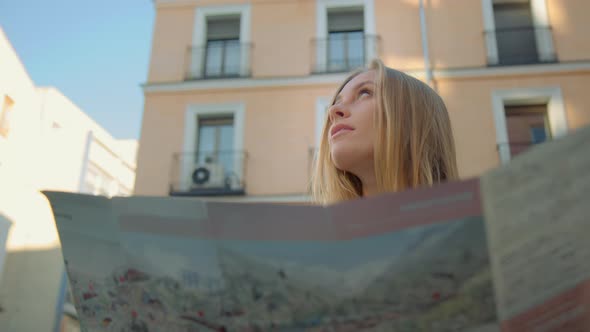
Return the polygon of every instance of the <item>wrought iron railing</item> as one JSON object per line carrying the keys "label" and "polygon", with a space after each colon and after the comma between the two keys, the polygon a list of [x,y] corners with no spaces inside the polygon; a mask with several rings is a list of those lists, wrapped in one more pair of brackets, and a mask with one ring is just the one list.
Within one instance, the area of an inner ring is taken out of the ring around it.
{"label": "wrought iron railing", "polygon": [[553,50],[552,27],[528,26],[524,27],[504,28],[491,31],[485,31],[484,34],[488,47],[495,45],[497,52],[493,57],[488,56],[488,64],[492,66],[515,65],[546,63],[557,62],[557,57]]}
{"label": "wrought iron railing", "polygon": [[251,76],[251,63],[250,63],[252,48],[252,44],[248,43],[241,43],[236,40],[222,40],[218,41],[209,41],[206,46],[193,46],[188,48],[185,63],[185,80],[209,79],[222,78],[234,78],[247,77]]}
{"label": "wrought iron railing", "polygon": [[325,39],[312,39],[312,73],[330,73],[347,72],[363,66],[369,61],[379,55],[380,40],[380,36],[351,33],[339,33],[331,36]]}
{"label": "wrought iron railing", "polygon": [[511,157],[520,154],[533,147],[544,143],[544,141],[542,142],[529,142],[513,141],[515,142],[510,142],[498,143],[497,145],[497,149],[500,154],[502,154],[502,150],[509,151]]}
{"label": "wrought iron railing", "polygon": [[201,152],[189,152],[175,153],[172,158],[171,172],[170,177],[170,195],[175,196],[232,196],[245,194],[245,180],[247,153],[243,151],[223,151]]}

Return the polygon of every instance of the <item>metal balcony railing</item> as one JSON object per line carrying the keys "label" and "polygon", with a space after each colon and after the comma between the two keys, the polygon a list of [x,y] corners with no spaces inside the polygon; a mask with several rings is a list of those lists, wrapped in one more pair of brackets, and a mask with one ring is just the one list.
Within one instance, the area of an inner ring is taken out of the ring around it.
{"label": "metal balcony railing", "polygon": [[245,195],[245,169],[247,153],[243,151],[214,151],[212,152],[191,152],[175,153],[172,158],[172,164],[170,178],[170,196],[230,196]]}
{"label": "metal balcony railing", "polygon": [[521,142],[513,141],[515,142],[510,142],[498,143],[497,145],[497,149],[501,155],[503,150],[506,150],[510,152],[510,156],[515,156],[522,153],[531,148],[540,144],[542,144],[545,142]]}
{"label": "metal balcony railing", "polygon": [[493,57],[488,56],[488,64],[492,66],[517,65],[557,62],[557,57],[553,50],[552,27],[528,26],[524,27],[504,28],[484,32],[485,38],[488,46],[495,45],[497,52]]}
{"label": "metal balcony railing", "polygon": [[332,34],[328,39],[312,39],[312,73],[330,73],[347,72],[363,66],[368,62],[379,55],[380,37],[372,35],[365,35],[361,33],[343,33]]}
{"label": "metal balcony railing", "polygon": [[219,40],[217,41],[209,41],[206,46],[192,46],[188,48],[186,57],[185,76],[186,80],[210,79],[221,78],[238,78],[251,76],[251,63],[250,63],[252,48],[252,44],[248,43],[241,43],[237,40]]}

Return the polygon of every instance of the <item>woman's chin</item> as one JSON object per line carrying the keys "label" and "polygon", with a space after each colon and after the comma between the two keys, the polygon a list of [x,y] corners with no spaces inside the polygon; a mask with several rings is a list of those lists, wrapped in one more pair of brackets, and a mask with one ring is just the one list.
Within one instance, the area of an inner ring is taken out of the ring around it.
{"label": "woman's chin", "polygon": [[354,153],[347,151],[344,149],[332,148],[331,153],[332,159],[336,168],[346,171],[351,169],[350,168],[354,163]]}
{"label": "woman's chin", "polygon": [[354,169],[362,168],[373,163],[373,152],[370,146],[365,147],[356,145],[345,144],[345,142],[338,142],[337,144],[333,144],[330,148],[331,157],[334,164],[337,168],[344,171],[353,172]]}

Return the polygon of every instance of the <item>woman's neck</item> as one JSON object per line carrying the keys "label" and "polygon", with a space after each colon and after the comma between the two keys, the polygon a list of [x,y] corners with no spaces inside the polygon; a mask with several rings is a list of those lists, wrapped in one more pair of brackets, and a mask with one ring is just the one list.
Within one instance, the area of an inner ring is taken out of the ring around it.
{"label": "woman's neck", "polygon": [[363,177],[359,177],[361,181],[362,185],[362,196],[364,197],[368,197],[373,196],[379,193],[375,176],[373,172],[373,174],[367,174]]}

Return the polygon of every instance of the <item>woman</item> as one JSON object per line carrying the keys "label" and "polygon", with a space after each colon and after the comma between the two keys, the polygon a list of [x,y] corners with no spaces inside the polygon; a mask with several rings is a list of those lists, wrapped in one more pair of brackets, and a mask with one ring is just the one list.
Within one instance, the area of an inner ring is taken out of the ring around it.
{"label": "woman", "polygon": [[401,72],[385,67],[381,61],[375,59],[367,69],[355,72],[346,79],[337,91],[328,112],[326,119],[311,185],[313,199],[318,203],[326,204],[388,192],[397,191],[457,179],[456,156],[450,120],[444,103],[434,90],[422,82]]}

